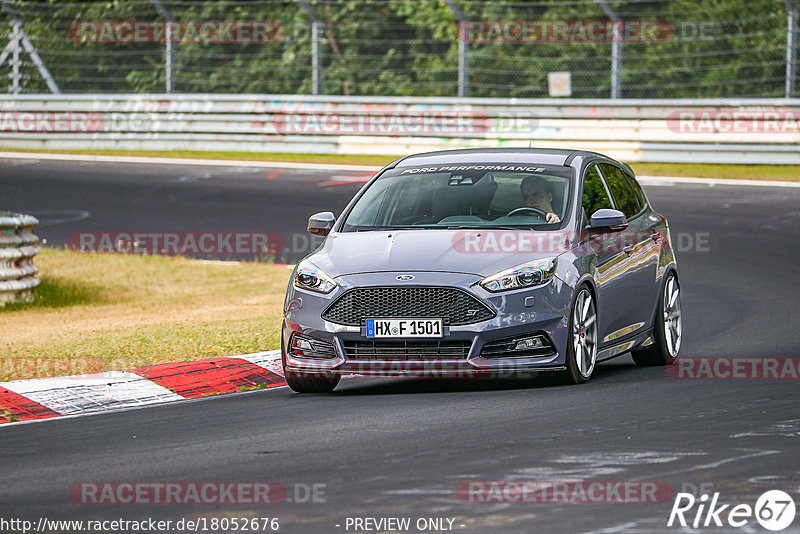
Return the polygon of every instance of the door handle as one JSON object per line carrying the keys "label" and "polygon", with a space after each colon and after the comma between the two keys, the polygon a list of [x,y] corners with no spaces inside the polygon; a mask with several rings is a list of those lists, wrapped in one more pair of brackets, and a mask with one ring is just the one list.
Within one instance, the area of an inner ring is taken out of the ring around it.
{"label": "door handle", "polygon": [[636,245],[630,244],[626,245],[625,245],[622,250],[629,256],[631,255],[634,250],[635,246]]}

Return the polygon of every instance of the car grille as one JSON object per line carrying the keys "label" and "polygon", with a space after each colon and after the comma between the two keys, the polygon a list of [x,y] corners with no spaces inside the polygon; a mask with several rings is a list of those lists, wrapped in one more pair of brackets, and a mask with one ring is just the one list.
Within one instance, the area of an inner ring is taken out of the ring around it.
{"label": "car grille", "polygon": [[322,315],[324,319],[334,323],[352,326],[363,326],[366,318],[442,318],[445,325],[464,325],[484,321],[496,316],[488,307],[472,296],[461,290],[450,288],[409,287],[385,287],[381,288],[365,288],[350,290],[338,298]]}
{"label": "car grille", "polygon": [[415,341],[370,341],[347,341],[343,343],[345,353],[348,359],[355,360],[450,360],[466,359],[471,346],[471,341],[467,340]]}

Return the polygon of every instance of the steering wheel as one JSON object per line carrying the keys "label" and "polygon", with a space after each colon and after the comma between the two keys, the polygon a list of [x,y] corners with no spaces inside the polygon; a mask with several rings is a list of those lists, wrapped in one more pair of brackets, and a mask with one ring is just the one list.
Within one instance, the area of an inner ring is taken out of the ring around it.
{"label": "steering wheel", "polygon": [[533,212],[534,215],[538,216],[546,221],[547,214],[545,211],[538,208],[530,207],[521,207],[513,210],[509,212],[506,216],[517,216],[522,215],[526,212]]}

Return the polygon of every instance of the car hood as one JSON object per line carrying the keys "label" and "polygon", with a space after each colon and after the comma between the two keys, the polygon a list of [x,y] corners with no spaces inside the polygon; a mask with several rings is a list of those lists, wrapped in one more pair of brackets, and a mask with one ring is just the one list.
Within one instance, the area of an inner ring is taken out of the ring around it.
{"label": "car hood", "polygon": [[361,232],[332,233],[326,239],[321,249],[307,259],[333,277],[359,273],[421,271],[454,272],[487,276],[525,262],[557,255],[564,251],[566,236],[565,232],[546,232],[527,230],[401,230]]}

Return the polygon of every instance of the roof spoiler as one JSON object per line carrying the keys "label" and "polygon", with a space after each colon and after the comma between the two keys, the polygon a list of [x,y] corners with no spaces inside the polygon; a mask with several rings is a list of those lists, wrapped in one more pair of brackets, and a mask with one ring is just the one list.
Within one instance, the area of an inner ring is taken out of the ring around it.
{"label": "roof spoiler", "polygon": [[580,151],[573,151],[573,152],[569,154],[565,161],[564,160],[563,166],[567,167],[571,166],[572,161],[582,152]]}

